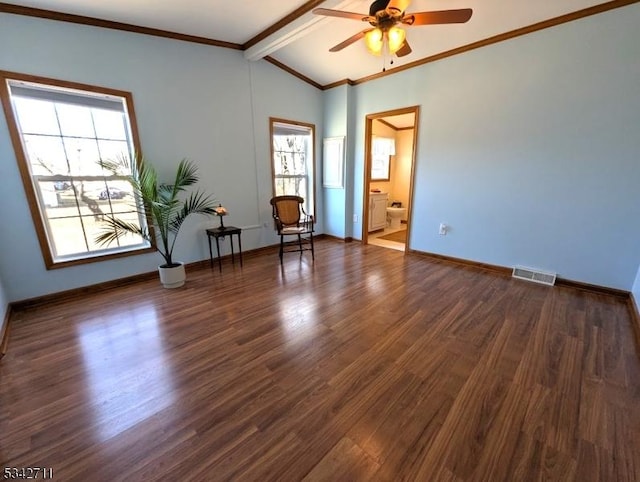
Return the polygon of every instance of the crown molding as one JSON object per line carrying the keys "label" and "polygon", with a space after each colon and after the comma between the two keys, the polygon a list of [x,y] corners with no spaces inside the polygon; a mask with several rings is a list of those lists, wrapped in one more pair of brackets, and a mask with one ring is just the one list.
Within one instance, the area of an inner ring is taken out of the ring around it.
{"label": "crown molding", "polygon": [[90,26],[130,32],[207,45],[238,50],[242,50],[242,45],[234,43],[159,29],[141,26],[91,17],[71,14],[50,10],[15,5],[4,3],[0,3],[0,13],[4,13],[45,19]]}

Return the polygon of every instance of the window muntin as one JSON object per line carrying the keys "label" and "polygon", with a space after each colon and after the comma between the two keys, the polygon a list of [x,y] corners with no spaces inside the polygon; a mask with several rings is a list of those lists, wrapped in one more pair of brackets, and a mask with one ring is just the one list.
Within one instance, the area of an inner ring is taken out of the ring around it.
{"label": "window muntin", "polygon": [[10,100],[4,103],[9,126],[18,136],[20,142],[14,144],[44,256],[48,268],[100,259],[104,256],[116,256],[149,248],[149,243],[140,237],[132,236],[121,238],[116,245],[106,248],[95,243],[95,236],[104,228],[101,222],[106,213],[143,226],[146,221],[145,216],[137,210],[131,188],[123,176],[114,176],[100,167],[99,160],[132,155],[138,148],[132,133],[132,108],[130,95],[124,92],[108,91],[89,86],[74,88],[47,79],[27,80],[18,76],[3,76],[2,96]]}
{"label": "window muntin", "polygon": [[274,196],[285,195],[298,195],[305,199],[304,208],[307,213],[314,214],[315,201],[314,196],[314,142],[314,125],[275,119],[271,119],[272,149],[272,165],[274,192]]}

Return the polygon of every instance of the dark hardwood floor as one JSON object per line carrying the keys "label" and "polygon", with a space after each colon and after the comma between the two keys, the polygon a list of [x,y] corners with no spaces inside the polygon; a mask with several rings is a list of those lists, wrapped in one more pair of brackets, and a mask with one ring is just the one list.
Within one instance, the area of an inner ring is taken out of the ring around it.
{"label": "dark hardwood floor", "polygon": [[511,279],[503,275],[376,247],[325,240],[317,242],[315,264],[309,256],[287,255],[281,270],[277,254],[245,257],[244,269],[226,262],[221,273],[208,268],[191,272],[183,290],[163,290],[155,279],[74,300],[14,313],[7,355],[0,363],[0,467],[52,467],[55,480],[101,481],[176,480],[319,480],[518,481],[525,480],[640,481],[640,362],[626,302],[621,298],[560,287],[551,288]]}

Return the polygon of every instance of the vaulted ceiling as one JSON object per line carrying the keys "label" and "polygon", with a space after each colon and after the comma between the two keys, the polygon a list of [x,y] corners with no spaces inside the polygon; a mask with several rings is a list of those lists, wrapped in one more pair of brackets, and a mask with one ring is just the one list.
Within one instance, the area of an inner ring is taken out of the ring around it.
{"label": "vaulted ceiling", "polygon": [[408,55],[386,60],[369,54],[362,39],[335,53],[329,52],[330,48],[369,26],[367,22],[314,15],[311,10],[319,7],[368,14],[371,2],[358,0],[262,0],[258,1],[218,0],[110,0],[106,1],[68,0],[15,0],[10,3],[0,3],[0,12],[30,15],[91,24],[93,19],[105,20],[104,26],[135,31],[137,27],[145,27],[147,33],[171,36],[190,36],[190,40],[238,49],[250,60],[266,59],[319,87],[327,87],[343,81],[359,82],[381,75],[384,67],[389,75],[395,69],[403,69],[470,49],[546,28],[633,3],[639,0],[617,0],[606,2],[599,0],[509,0],[485,0],[481,2],[470,0],[412,0],[405,11],[410,13],[426,11],[471,8],[474,14],[467,23],[442,25],[406,26],[407,38],[413,51]]}

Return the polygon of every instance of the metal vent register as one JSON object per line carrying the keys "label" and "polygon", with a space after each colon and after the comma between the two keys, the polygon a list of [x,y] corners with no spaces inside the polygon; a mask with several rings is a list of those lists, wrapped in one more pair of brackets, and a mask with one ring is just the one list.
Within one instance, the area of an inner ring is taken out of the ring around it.
{"label": "metal vent register", "polygon": [[555,284],[556,277],[556,273],[547,272],[531,268],[520,266],[514,266],[512,276],[516,278],[534,282],[551,286]]}

